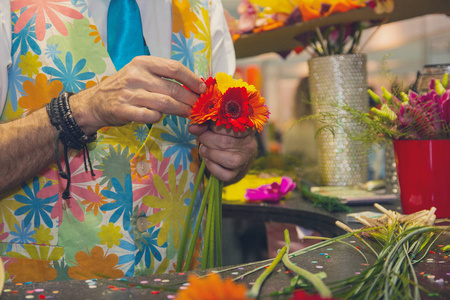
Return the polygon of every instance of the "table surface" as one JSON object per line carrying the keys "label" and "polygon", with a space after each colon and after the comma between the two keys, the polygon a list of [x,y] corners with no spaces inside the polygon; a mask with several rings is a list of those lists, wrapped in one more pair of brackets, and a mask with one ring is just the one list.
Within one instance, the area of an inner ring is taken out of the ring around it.
{"label": "table surface", "polygon": [[[177,289],[186,282],[188,274],[179,274],[174,273],[112,280],[102,279],[84,281],[80,280],[40,283],[24,283],[20,285],[13,283],[6,284],[1,299],[33,299],[51,299],[149,299],[173,299]],[[313,206],[311,202],[303,199],[295,192],[290,198],[277,204],[224,203],[222,216],[236,218],[257,219],[266,221],[292,223],[305,226],[310,225],[318,229],[326,231],[332,235],[339,235],[343,232],[339,230],[333,231],[335,220],[346,221],[346,213],[330,213]],[[334,244],[291,258],[294,263],[314,273],[322,271],[327,273],[326,282],[333,282],[353,275],[358,272],[362,272],[367,266],[365,259],[354,249],[341,243]],[[442,245],[450,244],[450,234],[445,234],[433,246],[425,261],[416,264],[416,272],[420,281],[427,286],[446,292],[450,300],[450,286],[448,282],[450,278],[449,258],[442,251]],[[271,276],[267,279],[262,288],[261,295],[267,295],[289,285],[292,275],[283,264],[279,263]],[[220,270],[223,277],[239,278],[248,271],[267,264],[267,262],[256,262],[250,266],[240,265],[204,271],[195,271],[196,274],[203,275],[208,272]],[[249,288],[263,270],[261,270],[236,281],[245,283]],[[353,212],[368,210],[377,210],[371,205],[351,206]],[[398,210],[399,205],[398,201],[382,205],[389,209]],[[349,238],[349,242],[360,248],[365,248],[356,238]],[[369,264],[375,257],[369,252],[365,251]],[[169,288],[173,291],[152,289],[151,286]],[[270,299],[283,299],[279,297],[266,297]],[[428,293],[423,293],[423,299],[427,298]],[[431,299],[446,299],[435,297]]]}
{"label": "table surface", "polygon": [[[183,285],[190,273],[166,274],[111,280],[104,279],[92,280],[80,280],[40,283],[27,283],[20,285],[12,283],[6,284],[1,299],[29,299],[31,295],[36,299],[93,299],[97,300],[104,299],[173,299],[177,289]],[[349,277],[367,268],[367,263],[363,257],[354,247],[341,243],[333,243],[322,248],[290,258],[292,262],[313,273],[324,272],[328,275],[324,281],[330,283]],[[449,261],[442,249],[442,244],[450,244],[450,234],[448,233],[438,240],[432,247],[426,258],[415,266],[416,273],[421,284],[431,290],[438,290],[447,294],[442,297],[430,297],[428,292],[422,292],[422,299],[450,299],[450,286],[448,282],[450,278]],[[261,295],[267,296],[273,292],[281,290],[289,284],[294,275],[280,262],[262,286]],[[242,265],[219,269],[222,277],[241,278],[247,271],[252,270],[259,266],[267,265],[267,262],[259,262],[249,266]],[[373,262],[375,257],[370,251],[364,251],[364,245],[353,236],[346,240],[350,245],[360,247],[366,256],[369,263]],[[263,272],[263,269],[236,281],[244,283],[250,288],[258,276]],[[207,274],[213,270],[205,270],[194,273],[200,275]],[[288,299],[278,296],[270,296],[263,299]],[[162,287],[164,289],[173,289],[172,291],[158,290]]]}

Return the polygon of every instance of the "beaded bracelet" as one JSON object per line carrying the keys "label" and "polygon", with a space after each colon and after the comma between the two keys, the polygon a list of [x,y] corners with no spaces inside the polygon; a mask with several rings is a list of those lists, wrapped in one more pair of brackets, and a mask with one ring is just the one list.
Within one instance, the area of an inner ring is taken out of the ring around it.
{"label": "beaded bracelet", "polygon": [[[95,141],[96,137],[96,133],[88,136],[81,129],[73,117],[68,98],[74,94],[69,92],[61,92],[57,98],[52,98],[50,102],[46,104],[46,109],[50,119],[51,124],[56,128],[58,132],[55,139],[55,154],[60,176],[68,181],[63,195],[63,199],[70,199],[70,191],[71,175],[67,152],[69,147],[78,150],[83,150],[85,169],[88,172],[86,158],[89,164],[92,176],[95,176],[89,156],[89,152],[87,146],[88,143]],[[64,156],[66,167],[66,172],[63,171],[60,160],[58,151],[59,141],[61,141],[64,147]]]}

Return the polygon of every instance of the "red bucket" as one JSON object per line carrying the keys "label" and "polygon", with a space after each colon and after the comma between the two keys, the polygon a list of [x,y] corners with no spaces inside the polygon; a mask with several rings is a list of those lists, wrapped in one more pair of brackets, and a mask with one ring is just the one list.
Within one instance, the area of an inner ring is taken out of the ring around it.
{"label": "red bucket", "polygon": [[437,218],[446,218],[450,217],[450,140],[397,140],[393,142],[399,183],[402,208],[404,214],[410,214],[424,209],[437,208],[436,215]]}

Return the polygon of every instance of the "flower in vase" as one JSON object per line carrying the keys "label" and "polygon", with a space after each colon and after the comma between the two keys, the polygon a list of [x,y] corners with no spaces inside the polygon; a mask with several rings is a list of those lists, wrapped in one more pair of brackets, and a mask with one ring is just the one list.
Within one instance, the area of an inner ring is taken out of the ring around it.
{"label": "flower in vase", "polygon": [[382,106],[379,108],[372,108],[370,114],[356,114],[361,120],[369,125],[371,130],[376,134],[384,138],[401,139],[420,139],[424,140],[431,139],[450,139],[450,89],[448,89],[448,76],[446,75],[442,81],[432,79],[429,91],[420,95],[411,90],[407,94],[403,92],[397,97],[383,88],[382,98],[369,90],[369,92],[373,99]]}
{"label": "flower in vase", "polygon": [[189,278],[189,284],[188,288],[181,290],[177,293],[176,300],[226,300],[230,299],[239,300],[247,300],[246,294],[247,290],[245,285],[241,284],[236,284],[233,280],[228,278],[224,280],[217,274],[213,273],[203,278],[199,278],[192,274]]}
{"label": "flower in vase", "polygon": [[275,182],[270,184],[263,185],[255,189],[247,189],[244,196],[247,201],[252,202],[260,201],[271,202],[278,202],[290,192],[295,189],[296,183],[289,177],[283,176],[280,183]]}
{"label": "flower in vase", "polygon": [[242,0],[240,4],[238,5],[237,10],[240,16],[237,27],[238,27],[238,32],[248,32],[254,29],[255,28],[255,24],[258,17],[259,10],[258,6],[252,3],[248,0]]}
{"label": "flower in vase", "polygon": [[376,12],[374,13],[380,14],[385,13],[389,13],[393,12],[394,8],[394,0],[369,0],[368,2],[368,6]]}
{"label": "flower in vase", "polygon": [[363,7],[366,5],[363,3],[358,3],[361,1],[347,0],[324,0],[320,1],[314,0],[304,0],[299,3],[299,9],[302,15],[302,18],[304,22],[319,18],[320,17],[325,17],[335,13],[340,13],[348,11],[357,8]]}

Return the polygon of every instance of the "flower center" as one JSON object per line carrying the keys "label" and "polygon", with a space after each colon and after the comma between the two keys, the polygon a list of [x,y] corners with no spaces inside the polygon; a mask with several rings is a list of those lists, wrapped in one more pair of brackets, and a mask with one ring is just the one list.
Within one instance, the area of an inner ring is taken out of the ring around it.
{"label": "flower center", "polygon": [[235,101],[232,100],[225,103],[225,112],[231,116],[232,118],[236,118],[240,116],[241,112],[241,108],[239,104]]}
{"label": "flower center", "polygon": [[203,112],[208,113],[212,110],[213,110],[215,106],[214,101],[209,101],[205,103],[203,107]]}

